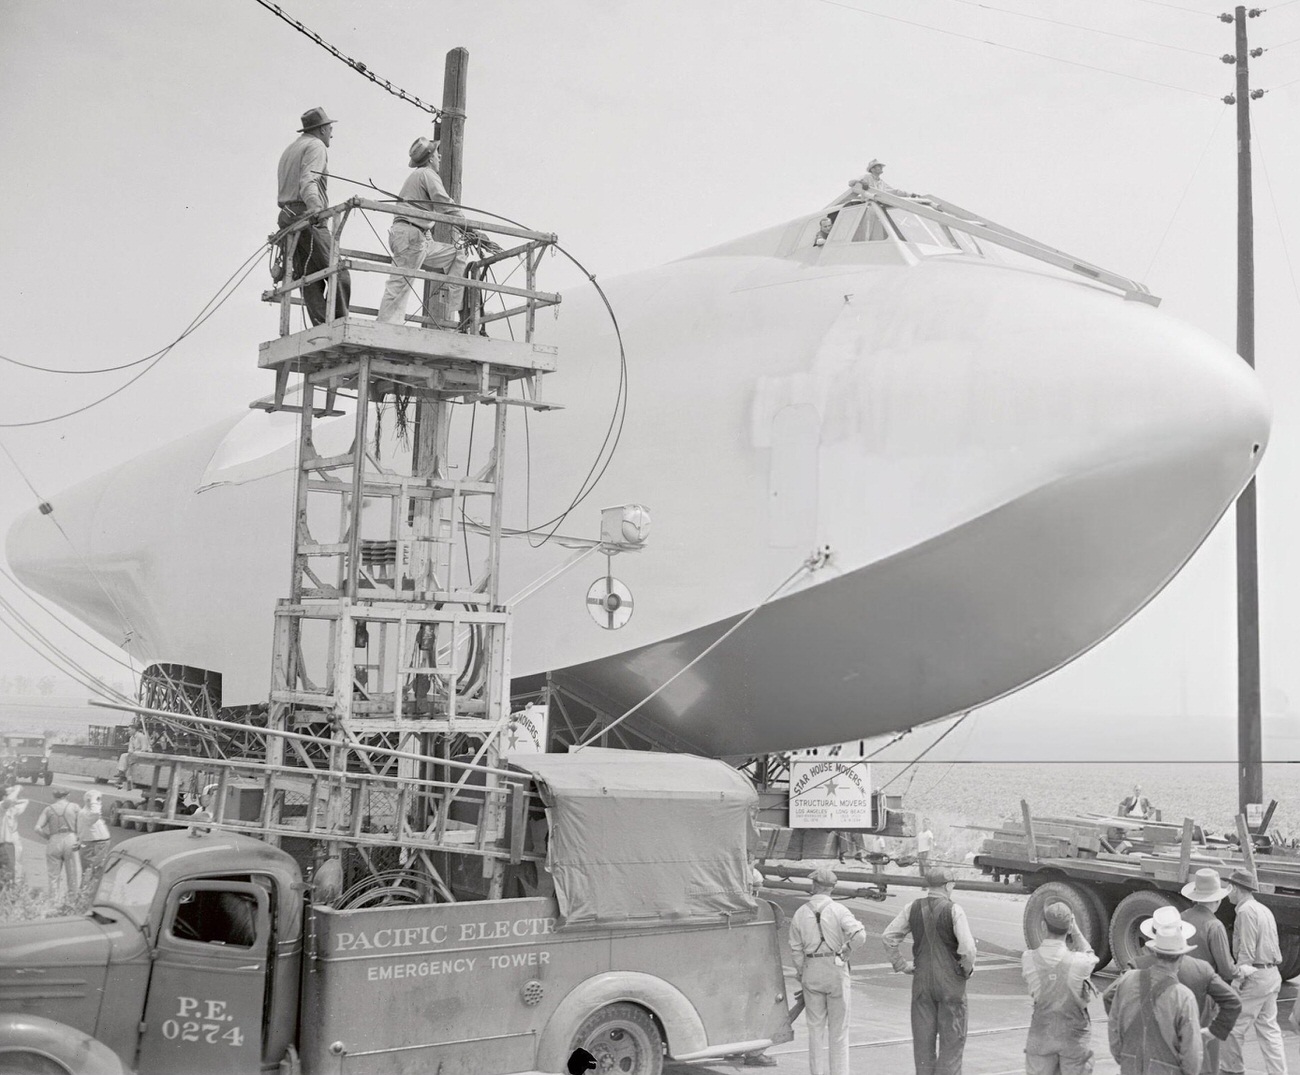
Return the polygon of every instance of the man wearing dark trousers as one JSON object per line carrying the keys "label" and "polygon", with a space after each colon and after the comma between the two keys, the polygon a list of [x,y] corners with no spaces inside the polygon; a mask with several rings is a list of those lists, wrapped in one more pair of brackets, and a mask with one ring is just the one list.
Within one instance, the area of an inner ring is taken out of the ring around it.
{"label": "man wearing dark trousers", "polygon": [[[911,1018],[916,1075],[960,1075],[967,1029],[966,983],[975,969],[976,945],[962,908],[952,901],[953,881],[945,869],[931,869],[925,874],[925,896],[911,902],[886,928],[883,939],[895,971],[913,974]],[[912,960],[905,960],[900,951],[901,941],[910,934],[912,938]]]}
{"label": "man wearing dark trousers", "polygon": [[[282,229],[304,215],[315,213],[327,207],[327,148],[331,142],[333,122],[322,108],[312,108],[301,116],[300,137],[288,146],[279,160],[277,201],[280,208],[278,227]],[[294,280],[328,268],[333,248],[333,240],[327,223],[320,221],[286,238],[286,246],[292,249],[292,273]],[[303,297],[311,323],[316,326],[329,319],[326,314],[327,278],[302,287]],[[337,293],[334,317],[346,316],[350,295],[350,273],[341,268],[337,277]]]}

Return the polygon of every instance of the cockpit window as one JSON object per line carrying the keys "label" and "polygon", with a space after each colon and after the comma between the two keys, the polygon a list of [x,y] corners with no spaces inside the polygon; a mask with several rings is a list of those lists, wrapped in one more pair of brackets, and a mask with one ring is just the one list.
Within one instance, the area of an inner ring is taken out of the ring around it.
{"label": "cockpit window", "polygon": [[139,925],[147,924],[150,909],[160,881],[159,875],[153,867],[126,857],[119,857],[109,863],[101,880],[92,904],[105,904],[124,911]]}
{"label": "cockpit window", "polygon": [[953,250],[961,249],[947,228],[911,212],[895,208],[891,208],[885,212],[901,238],[907,242],[927,246],[938,246]]}
{"label": "cockpit window", "polygon": [[867,207],[866,211],[862,216],[852,237],[852,241],[856,242],[871,241],[880,241],[888,238],[888,232],[880,215],[881,210],[873,205]]}

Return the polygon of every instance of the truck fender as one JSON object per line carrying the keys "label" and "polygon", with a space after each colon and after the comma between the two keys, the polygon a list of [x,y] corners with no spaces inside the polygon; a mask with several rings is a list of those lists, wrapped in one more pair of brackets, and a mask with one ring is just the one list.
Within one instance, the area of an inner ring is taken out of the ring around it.
{"label": "truck fender", "polygon": [[592,976],[580,983],[559,1003],[539,1037],[536,1064],[539,1071],[562,1072],[566,1070],[572,1038],[582,1022],[595,1011],[610,1004],[624,1002],[638,1004],[653,1013],[663,1026],[670,1053],[692,1053],[706,1049],[708,1044],[704,1025],[695,1007],[679,989],[662,979],[645,973],[626,971],[611,971]]}
{"label": "truck fender", "polygon": [[6,1053],[33,1053],[53,1060],[65,1067],[74,1075],[132,1075],[131,1071],[111,1049],[84,1032],[43,1017],[19,1013],[0,1013],[0,1067]]}

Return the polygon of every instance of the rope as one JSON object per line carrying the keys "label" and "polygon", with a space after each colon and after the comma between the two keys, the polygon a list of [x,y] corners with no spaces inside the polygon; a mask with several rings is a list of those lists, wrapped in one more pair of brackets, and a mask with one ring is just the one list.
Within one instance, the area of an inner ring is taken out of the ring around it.
{"label": "rope", "polygon": [[571,749],[572,753],[589,745],[595,739],[609,732],[650,701],[720,645],[753,617],[758,611],[775,598],[802,575],[824,565],[828,557],[826,553],[818,551],[810,556],[766,597],[700,653],[677,672],[634,706],[608,725],[600,729]]}

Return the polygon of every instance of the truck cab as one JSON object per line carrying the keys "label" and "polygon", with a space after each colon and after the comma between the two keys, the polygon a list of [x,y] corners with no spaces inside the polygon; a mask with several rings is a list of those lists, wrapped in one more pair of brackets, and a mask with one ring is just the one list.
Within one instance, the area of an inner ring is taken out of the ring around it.
{"label": "truck cab", "polygon": [[685,1060],[751,1052],[792,1038],[782,966],[778,909],[750,894],[744,835],[757,798],[743,777],[719,763],[695,759],[665,768],[664,755],[629,760],[594,757],[633,752],[593,751],[590,760],[573,755],[540,756],[527,762],[547,807],[547,869],[512,898],[358,907],[315,906],[294,857],[264,841],[200,825],[133,838],[115,848],[88,916],[0,926],[0,1070],[85,1075],[211,1075],[252,1071],[406,1073],[562,1072],[575,1049],[586,1048],[608,1070],[657,1075],[667,1054]]}
{"label": "truck cab", "polygon": [[3,737],[3,747],[0,751],[0,757],[6,776],[18,781],[24,780],[47,785],[52,784],[53,776],[49,763],[47,739],[43,736],[9,735]]}

